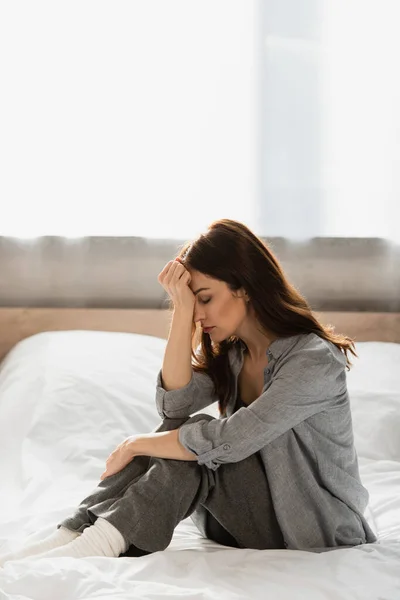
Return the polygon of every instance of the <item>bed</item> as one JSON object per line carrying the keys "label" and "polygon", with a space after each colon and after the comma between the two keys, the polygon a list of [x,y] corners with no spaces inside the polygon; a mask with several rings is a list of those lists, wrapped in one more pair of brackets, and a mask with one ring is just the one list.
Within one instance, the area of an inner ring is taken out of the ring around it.
{"label": "bed", "polygon": [[[165,310],[36,309],[0,308],[0,457],[0,553],[12,551],[30,534],[32,540],[43,538],[53,530],[56,523],[70,514],[82,498],[96,485],[110,451],[127,435],[151,431],[161,422],[155,407],[155,378],[161,364],[167,336],[169,315]],[[83,560],[64,558],[8,563],[0,572],[0,598],[54,600],[100,598],[127,599],[134,598],[157,599],[161,597],[193,599],[321,599],[400,600],[400,339],[399,314],[323,314],[323,321],[333,322],[357,338],[359,358],[348,375],[354,430],[362,480],[370,492],[370,502],[366,515],[369,523],[378,536],[378,543],[321,553],[281,550],[243,550],[222,546],[202,537],[190,518],[179,523],[168,550],[139,558],[91,558]],[[202,411],[217,416],[216,405]]]}

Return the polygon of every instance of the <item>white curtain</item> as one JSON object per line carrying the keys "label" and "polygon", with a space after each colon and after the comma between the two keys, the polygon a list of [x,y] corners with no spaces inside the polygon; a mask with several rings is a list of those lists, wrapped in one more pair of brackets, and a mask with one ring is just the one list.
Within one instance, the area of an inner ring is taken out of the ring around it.
{"label": "white curtain", "polygon": [[117,0],[15,0],[0,3],[0,235],[31,237],[39,235],[131,235],[190,238],[215,219],[229,217],[243,221],[261,235],[300,238],[316,236],[382,237],[400,241],[400,71],[399,0]]}
{"label": "white curtain", "polygon": [[263,134],[261,183],[257,205],[259,226],[265,234],[299,238],[316,236],[379,237],[400,241],[400,37],[397,29],[400,19],[400,0],[261,0],[263,31],[262,66],[262,113],[259,117]]}

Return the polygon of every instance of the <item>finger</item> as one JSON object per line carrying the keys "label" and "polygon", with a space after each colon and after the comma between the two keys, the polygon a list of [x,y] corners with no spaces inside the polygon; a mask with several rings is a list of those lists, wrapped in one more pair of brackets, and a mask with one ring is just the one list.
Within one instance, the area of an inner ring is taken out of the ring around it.
{"label": "finger", "polygon": [[170,261],[159,276],[159,282],[163,284],[171,278],[177,266],[182,266],[176,261]]}
{"label": "finger", "polygon": [[185,268],[182,264],[177,261],[173,261],[173,263],[170,268],[170,269],[166,275],[164,282],[167,286],[168,285],[175,280],[178,280],[180,276],[185,269]]}
{"label": "finger", "polygon": [[184,276],[183,275],[187,276],[188,274],[190,277],[190,274],[188,270],[185,266],[182,265],[183,268],[182,273],[179,277],[180,279]]}
{"label": "finger", "polygon": [[186,270],[186,271],[183,275],[186,279],[186,280],[190,281],[191,280],[191,276],[190,272]]}
{"label": "finger", "polygon": [[176,260],[172,261],[172,264],[170,268],[169,272],[177,270],[180,270],[184,268],[184,267],[181,262],[180,262]]}
{"label": "finger", "polygon": [[169,261],[164,267],[163,269],[158,276],[158,279],[160,283],[161,281],[168,272],[171,266],[174,261]]}
{"label": "finger", "polygon": [[101,478],[103,478],[104,479],[113,475],[117,472],[119,472],[114,469],[109,467],[106,467],[105,471],[102,473]]}

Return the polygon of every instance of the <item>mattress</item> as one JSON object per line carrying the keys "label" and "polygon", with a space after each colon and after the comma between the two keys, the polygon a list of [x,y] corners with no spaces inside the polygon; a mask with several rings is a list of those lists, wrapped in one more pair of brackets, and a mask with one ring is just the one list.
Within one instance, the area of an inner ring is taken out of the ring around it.
{"label": "mattress", "polygon": [[[366,341],[357,345],[359,357],[347,377],[351,400],[354,433],[362,480],[371,495],[366,517],[378,537],[378,543],[320,553],[290,550],[258,550],[229,548],[202,537],[189,517],[176,527],[170,546],[164,551],[138,558],[59,558],[7,563],[0,571],[0,598],[53,600],[101,598],[126,599],[136,598],[216,599],[321,599],[400,600],[400,344]],[[60,520],[70,515],[79,502],[97,485],[108,455],[127,435],[152,431],[161,422],[155,407],[156,374],[161,366],[166,340],[135,334],[77,331],[38,333],[18,343],[0,365],[0,553],[15,550],[29,535],[32,541],[46,537]],[[203,411],[217,416],[216,404]]]}

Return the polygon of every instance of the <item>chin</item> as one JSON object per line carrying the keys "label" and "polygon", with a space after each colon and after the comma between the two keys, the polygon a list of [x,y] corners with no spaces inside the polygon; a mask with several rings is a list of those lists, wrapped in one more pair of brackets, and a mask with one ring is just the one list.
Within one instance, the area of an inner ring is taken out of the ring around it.
{"label": "chin", "polygon": [[227,335],[225,334],[221,334],[221,332],[218,333],[220,334],[215,333],[211,334],[210,337],[211,341],[214,343],[219,343],[230,340],[231,334]]}
{"label": "chin", "polygon": [[214,330],[209,333],[204,334],[209,337],[212,342],[217,342],[221,341],[221,335],[219,335]]}

